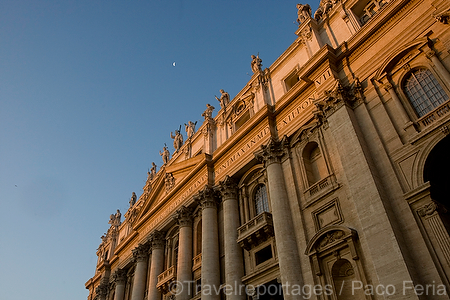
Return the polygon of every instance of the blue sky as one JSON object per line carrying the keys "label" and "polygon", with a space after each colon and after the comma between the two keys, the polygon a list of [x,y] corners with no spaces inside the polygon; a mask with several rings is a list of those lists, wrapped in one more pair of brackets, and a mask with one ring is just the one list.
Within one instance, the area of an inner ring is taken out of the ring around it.
{"label": "blue sky", "polygon": [[[0,298],[17,300],[34,299],[86,299],[88,293],[83,285],[94,273],[97,258],[95,252],[101,241],[100,237],[108,228],[109,215],[120,209],[124,215],[133,190],[139,197],[147,177],[147,171],[153,161],[160,167],[162,163],[159,153],[165,142],[173,153],[170,133],[189,120],[202,122],[201,115],[208,103],[220,107],[215,97],[222,88],[234,97],[251,78],[250,56],[259,52],[264,68],[270,66],[296,38],[297,1],[233,1],[162,1],[156,0],[104,1],[0,1],[0,218]],[[315,12],[318,0],[308,1]]]}

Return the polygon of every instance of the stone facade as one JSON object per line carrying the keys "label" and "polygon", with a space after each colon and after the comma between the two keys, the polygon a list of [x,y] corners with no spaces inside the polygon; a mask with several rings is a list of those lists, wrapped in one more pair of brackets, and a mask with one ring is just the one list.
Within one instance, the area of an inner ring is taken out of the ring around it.
{"label": "stone facade", "polygon": [[447,187],[450,181],[450,2],[445,0],[323,0],[316,12],[299,3],[297,39],[269,68],[261,69],[261,58],[252,55],[253,77],[234,98],[223,102],[216,116],[212,117],[213,106],[208,103],[204,121],[195,133],[195,124],[158,171],[152,168],[141,196],[131,201],[123,223],[117,215],[111,216],[110,227],[97,252],[99,258],[94,275],[85,285],[89,292],[88,300],[163,300],[175,297],[181,299],[331,299],[448,299],[447,291],[450,287],[450,194]]}

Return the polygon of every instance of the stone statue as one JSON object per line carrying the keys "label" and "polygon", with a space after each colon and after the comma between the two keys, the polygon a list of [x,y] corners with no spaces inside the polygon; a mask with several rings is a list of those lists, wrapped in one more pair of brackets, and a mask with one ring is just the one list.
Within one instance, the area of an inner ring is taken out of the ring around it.
{"label": "stone statue", "polygon": [[179,130],[175,130],[175,135],[173,135],[171,131],[170,136],[173,140],[174,139],[173,145],[175,149],[175,153],[176,152],[182,147],[183,143],[183,137],[180,132],[181,130],[181,124]]}
{"label": "stone statue", "polygon": [[185,125],[185,129],[187,134],[187,137],[190,138],[194,135],[195,131],[195,127],[197,123],[197,120],[195,123],[190,121],[188,121],[188,124],[183,124]]}
{"label": "stone statue", "polygon": [[110,219],[108,223],[109,224],[111,224],[113,226],[119,226],[121,222],[120,223],[121,215],[120,210],[117,210],[116,214],[112,214],[110,215]]}
{"label": "stone statue", "polygon": [[115,223],[116,225],[120,225],[121,223],[121,213],[119,209],[117,209],[117,211],[115,215]]}
{"label": "stone statue", "polygon": [[163,152],[161,154],[161,150],[159,153],[162,157],[164,164],[165,165],[169,162],[170,156],[170,154],[169,149],[168,151],[166,144],[163,148]]}
{"label": "stone statue", "polygon": [[252,60],[251,65],[251,66],[253,73],[258,73],[262,71],[262,61],[259,57],[259,52],[257,56],[251,55]]}
{"label": "stone statue", "polygon": [[220,103],[222,109],[226,109],[226,107],[229,103],[230,102],[230,98],[229,94],[222,89],[220,89],[221,96],[219,99],[216,95],[215,97]]}
{"label": "stone statue", "polygon": [[153,179],[156,175],[157,172],[156,171],[157,166],[156,165],[153,161],[152,163],[152,166],[150,170],[151,175],[151,179]]}
{"label": "stone statue", "polygon": [[205,121],[206,120],[212,119],[212,113],[215,108],[211,105],[210,104],[206,104],[207,108],[202,115],[203,116],[205,117]]}
{"label": "stone statue", "polygon": [[301,4],[297,4],[298,14],[297,22],[300,24],[306,20],[311,18],[311,8],[309,4],[304,4],[306,5]]}
{"label": "stone statue", "polygon": [[129,202],[130,206],[130,208],[136,203],[137,197],[135,193],[136,192],[132,192],[132,194],[131,198]]}

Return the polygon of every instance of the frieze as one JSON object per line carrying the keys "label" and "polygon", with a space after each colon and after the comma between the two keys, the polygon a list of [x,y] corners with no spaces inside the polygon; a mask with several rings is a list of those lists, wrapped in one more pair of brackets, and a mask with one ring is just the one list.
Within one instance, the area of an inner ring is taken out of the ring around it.
{"label": "frieze", "polygon": [[219,165],[215,171],[215,175],[219,175],[224,172],[227,168],[234,164],[234,162],[238,160],[240,157],[252,152],[252,149],[254,149],[260,141],[264,139],[266,136],[270,134],[270,130],[268,125],[256,134],[244,145],[238,150],[234,152],[234,154],[229,157],[225,162],[219,164]]}
{"label": "frieze", "polygon": [[276,127],[278,131],[281,131],[288,125],[293,121],[297,119],[297,117],[301,115],[316,99],[311,96],[310,96],[295,107],[284,117],[282,119],[278,120],[277,121]]}
{"label": "frieze", "polygon": [[208,175],[205,171],[204,175],[203,175],[191,183],[190,184],[189,188],[167,206],[162,209],[159,214],[157,214],[154,218],[150,223],[151,224],[146,225],[141,233],[144,236],[156,227],[156,225],[165,220],[168,216],[172,215],[179,206],[194,192],[198,190],[198,188],[205,185],[208,179]]}

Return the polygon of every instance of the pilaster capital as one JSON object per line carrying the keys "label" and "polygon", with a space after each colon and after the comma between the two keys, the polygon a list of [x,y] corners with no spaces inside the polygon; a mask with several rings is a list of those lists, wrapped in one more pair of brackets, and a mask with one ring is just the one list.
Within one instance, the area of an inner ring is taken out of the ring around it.
{"label": "pilaster capital", "polygon": [[430,59],[435,56],[436,56],[436,52],[433,50],[431,50],[426,53],[426,57]]}
{"label": "pilaster capital", "polygon": [[418,212],[419,216],[424,217],[429,216],[433,214],[437,211],[444,212],[446,212],[446,209],[434,201],[430,203],[423,206],[417,210],[417,214]]}
{"label": "pilaster capital", "polygon": [[392,84],[388,82],[388,83],[383,84],[382,86],[385,90],[389,92],[389,91],[393,89],[393,88]]}
{"label": "pilaster capital", "polygon": [[217,208],[217,201],[215,195],[215,191],[210,186],[206,185],[203,190],[199,191],[194,197],[195,200],[200,203],[202,210],[206,208]]}
{"label": "pilaster capital", "polygon": [[164,248],[165,235],[164,232],[156,230],[151,234],[149,239],[151,243],[151,246],[152,250],[156,249],[160,249]]}
{"label": "pilaster capital", "polygon": [[126,271],[122,269],[117,269],[112,275],[114,283],[117,285],[118,284],[125,284],[127,278],[126,273]]}
{"label": "pilaster capital", "polygon": [[287,154],[287,149],[289,144],[285,135],[282,140],[279,141],[271,137],[266,145],[261,145],[261,149],[254,153],[256,159],[263,162],[265,167],[273,163],[281,163],[281,158]]}
{"label": "pilaster capital", "polygon": [[222,197],[223,201],[231,199],[232,200],[236,200],[238,195],[238,189],[237,185],[233,179],[230,176],[226,175],[225,179],[219,183],[218,189]]}
{"label": "pilaster capital", "polygon": [[192,209],[184,206],[181,207],[181,208],[177,210],[174,216],[175,219],[180,227],[191,227],[192,225],[192,221],[193,217],[192,213]]}
{"label": "pilaster capital", "polygon": [[149,247],[147,245],[143,244],[139,244],[136,248],[132,249],[132,253],[134,258],[136,261],[137,262],[141,262],[146,260],[148,256],[148,251]]}

